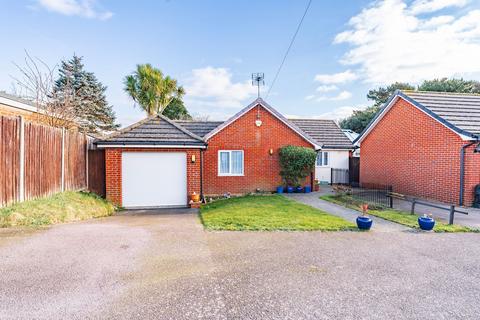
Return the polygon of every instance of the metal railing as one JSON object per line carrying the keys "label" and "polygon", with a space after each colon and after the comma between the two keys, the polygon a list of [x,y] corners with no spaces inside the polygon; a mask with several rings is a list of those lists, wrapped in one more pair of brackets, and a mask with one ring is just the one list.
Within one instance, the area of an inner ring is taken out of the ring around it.
{"label": "metal railing", "polygon": [[360,187],[354,188],[351,189],[351,195],[353,199],[359,200],[382,207],[386,207],[393,208],[393,200],[390,194],[393,191],[392,186],[388,185],[374,184],[361,184]]}
{"label": "metal railing", "polygon": [[449,225],[452,225],[454,223],[454,219],[455,213],[458,213],[468,215],[468,212],[459,210],[456,209],[455,205],[450,205],[444,206],[423,201],[416,198],[413,198],[405,196],[405,195],[392,192],[391,191],[388,195],[393,201],[393,197],[394,198],[402,200],[409,202],[411,202],[411,207],[410,214],[415,214],[415,208],[417,204],[420,205],[426,206],[443,210],[449,211]]}

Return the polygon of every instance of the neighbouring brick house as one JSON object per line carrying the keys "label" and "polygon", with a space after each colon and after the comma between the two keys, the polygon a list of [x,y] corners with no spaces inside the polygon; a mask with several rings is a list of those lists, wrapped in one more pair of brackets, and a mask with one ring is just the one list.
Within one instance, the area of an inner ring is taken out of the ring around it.
{"label": "neighbouring brick house", "polygon": [[[301,124],[287,119],[264,101],[259,98],[226,121],[172,121],[160,115],[150,117],[120,131],[103,140],[96,141],[97,147],[105,149],[106,163],[106,184],[107,198],[124,207],[187,206],[189,197],[193,192],[206,196],[221,195],[225,193],[242,194],[258,191],[272,191],[282,184],[279,161],[279,148],[288,145],[297,145],[321,151],[324,146],[346,148],[346,162],[353,147],[337,125],[333,126],[329,121],[327,131],[336,131],[332,134],[324,133],[316,138],[300,128]],[[311,176],[306,178],[305,185],[312,185],[314,176],[313,171]],[[322,154],[323,160],[328,161],[328,155]],[[339,137],[338,132],[343,136]]]}
{"label": "neighbouring brick house", "polygon": [[444,202],[471,206],[474,198],[474,188],[480,181],[480,154],[475,152],[478,147],[480,132],[480,95],[409,91],[397,91],[389,100],[355,142],[361,146],[360,183],[374,183],[392,185],[394,192],[432,199]]}

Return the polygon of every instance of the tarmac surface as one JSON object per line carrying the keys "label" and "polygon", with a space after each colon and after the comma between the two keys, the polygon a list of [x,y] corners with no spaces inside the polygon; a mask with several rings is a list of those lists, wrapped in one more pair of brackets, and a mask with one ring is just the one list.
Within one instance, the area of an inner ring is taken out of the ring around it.
{"label": "tarmac surface", "polygon": [[360,232],[212,232],[204,230],[195,210],[128,211],[111,217],[84,222],[60,225],[34,231],[30,229],[0,229],[0,319],[286,319],[478,319],[480,311],[480,234],[440,234],[417,232],[407,229]]}

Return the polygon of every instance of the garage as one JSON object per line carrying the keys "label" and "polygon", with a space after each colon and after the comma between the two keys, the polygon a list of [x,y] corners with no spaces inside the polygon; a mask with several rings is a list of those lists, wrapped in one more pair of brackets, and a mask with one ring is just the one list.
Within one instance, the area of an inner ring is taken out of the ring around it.
{"label": "garage", "polygon": [[187,185],[186,162],[186,153],[182,152],[122,152],[122,197],[124,207],[181,207],[187,205]]}
{"label": "garage", "polygon": [[[200,137],[160,114],[156,114],[140,121],[113,134],[106,138],[95,141],[96,148],[105,149],[105,186],[107,199],[120,206],[128,208],[179,207],[189,206],[189,198],[193,193],[202,194],[201,171],[201,151],[207,148],[206,142]],[[202,125],[199,130],[204,130]]]}

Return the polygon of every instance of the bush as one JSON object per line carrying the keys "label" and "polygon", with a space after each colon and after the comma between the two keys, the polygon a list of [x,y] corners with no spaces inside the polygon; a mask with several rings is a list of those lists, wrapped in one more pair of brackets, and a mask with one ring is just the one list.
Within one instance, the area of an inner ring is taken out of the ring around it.
{"label": "bush", "polygon": [[279,153],[280,157],[280,162],[281,170],[280,174],[284,180],[287,185],[298,186],[301,179],[304,179],[314,170],[316,158],[316,153],[313,149],[304,147],[294,146],[289,145],[281,148]]}

